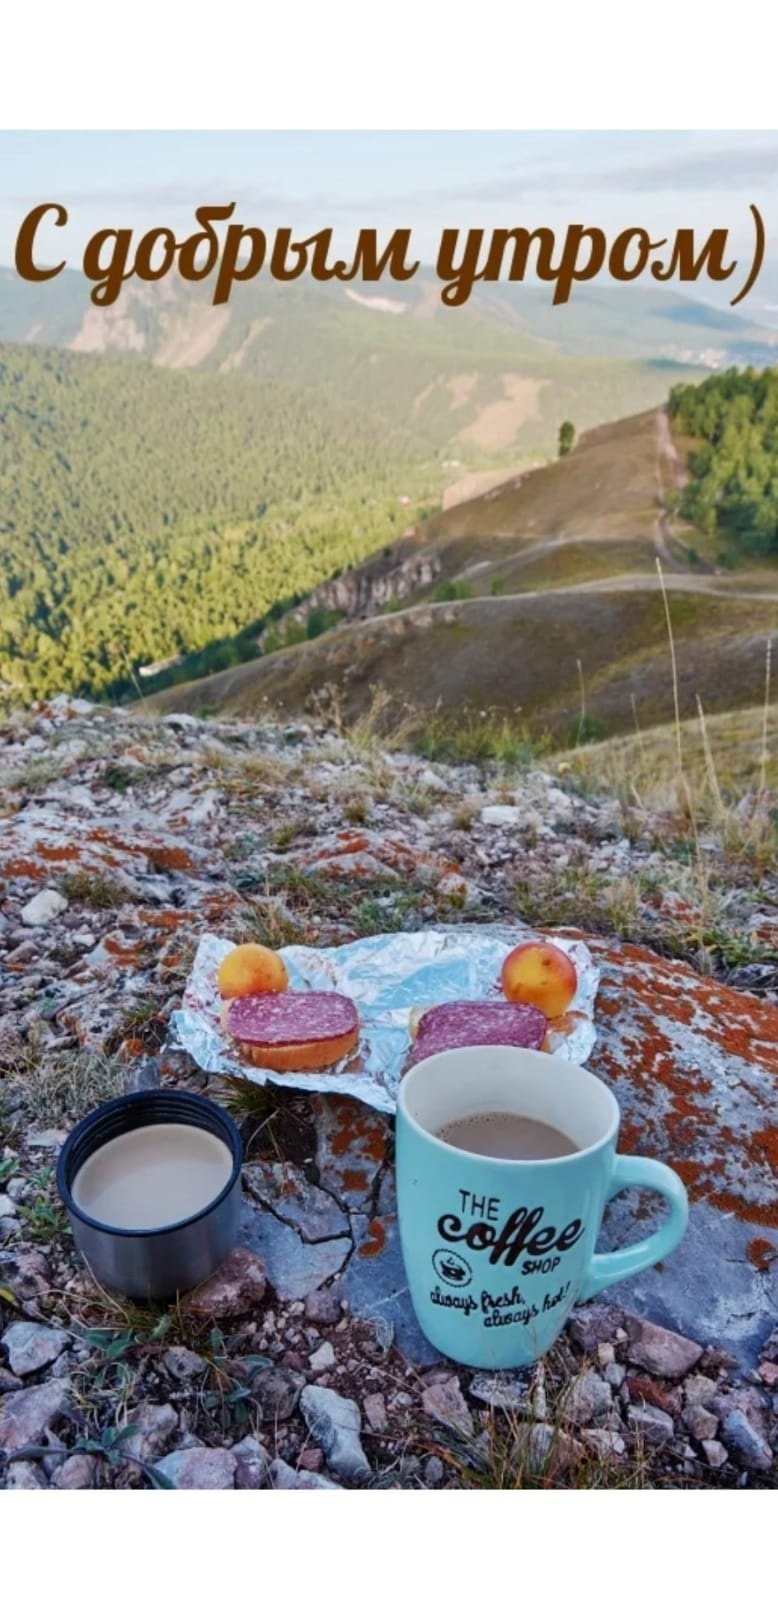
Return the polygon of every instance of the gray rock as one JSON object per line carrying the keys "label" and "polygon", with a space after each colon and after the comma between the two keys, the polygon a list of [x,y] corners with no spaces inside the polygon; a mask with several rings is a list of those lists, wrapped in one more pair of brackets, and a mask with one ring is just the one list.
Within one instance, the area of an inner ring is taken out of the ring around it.
{"label": "gray rock", "polygon": [[342,1486],[333,1482],[325,1476],[304,1469],[296,1470],[278,1457],[271,1465],[271,1479],[273,1488],[281,1490],[330,1490],[341,1489]]}
{"label": "gray rock", "polygon": [[704,1353],[701,1346],[679,1334],[659,1326],[631,1313],[626,1313],[624,1323],[629,1337],[629,1355],[632,1363],[658,1376],[673,1380],[683,1379]]}
{"label": "gray rock", "polygon": [[49,1489],[49,1484],[41,1467],[30,1461],[23,1461],[12,1462],[8,1469],[6,1486],[8,1490],[34,1490]]}
{"label": "gray rock", "polygon": [[621,1387],[626,1375],[626,1368],[617,1362],[611,1362],[603,1368],[602,1376],[612,1389],[617,1390]]}
{"label": "gray rock", "polygon": [[269,1210],[247,1202],[243,1206],[241,1225],[241,1239],[261,1253],[268,1280],[282,1300],[301,1300],[341,1270],[351,1251],[350,1235],[312,1243],[305,1241],[293,1226],[280,1220]]}
{"label": "gray rock", "polygon": [[270,1423],[286,1420],[291,1417],[296,1408],[300,1394],[305,1385],[305,1379],[300,1373],[290,1368],[279,1366],[274,1366],[259,1370],[255,1376],[252,1385],[252,1392],[259,1404],[263,1421]]}
{"label": "gray rock", "polygon": [[360,1443],[361,1419],[359,1409],[354,1401],[340,1395],[336,1391],[308,1384],[301,1392],[300,1404],[304,1419],[316,1443],[323,1447],[329,1467],[347,1482],[356,1483],[365,1481],[370,1475],[370,1467]]}
{"label": "gray rock", "polygon": [[266,1487],[270,1480],[271,1457],[265,1447],[253,1436],[249,1436],[232,1446],[232,1453],[236,1460],[236,1467],[234,1484],[235,1490],[252,1490]]}
{"label": "gray rock", "polygon": [[744,1466],[753,1470],[762,1471],[767,1470],[773,1463],[773,1451],[762,1433],[741,1411],[732,1410],[722,1423],[722,1437],[737,1461]]}
{"label": "gray rock", "polygon": [[11,1373],[4,1367],[0,1365],[0,1396],[20,1390],[23,1386],[22,1380]]}
{"label": "gray rock", "polygon": [[179,1424],[178,1414],[170,1404],[155,1405],[148,1402],[143,1402],[127,1414],[127,1423],[138,1430],[127,1443],[132,1453],[144,1462],[155,1462]]}
{"label": "gray rock", "polygon": [[413,1311],[402,1258],[398,1227],[395,1219],[388,1217],[375,1218],[370,1224],[365,1217],[359,1215],[352,1218],[355,1246],[340,1286],[349,1303],[351,1316],[368,1320],[382,1319],[392,1325],[395,1343],[401,1354],[415,1366],[424,1368],[439,1360],[439,1356],[422,1332]]}
{"label": "gray rock", "polygon": [[322,1325],[335,1324],[340,1320],[342,1313],[340,1292],[338,1286],[329,1286],[311,1291],[305,1298],[304,1308],[307,1319],[315,1324]]}
{"label": "gray rock", "polygon": [[363,1396],[362,1406],[368,1426],[373,1432],[381,1432],[386,1429],[388,1420],[384,1398],[380,1393],[372,1393]]}
{"label": "gray rock", "polygon": [[17,1321],[9,1324],[0,1338],[0,1346],[5,1349],[11,1370],[18,1376],[23,1377],[38,1371],[54,1362],[71,1343],[71,1336],[65,1331],[29,1321]]}
{"label": "gray rock", "polygon": [[577,1425],[586,1425],[610,1410],[612,1403],[612,1395],[609,1383],[591,1370],[583,1370],[574,1380],[564,1402],[564,1415],[566,1420]]}
{"label": "gray rock", "polygon": [[567,1326],[567,1331],[572,1342],[587,1354],[595,1351],[601,1343],[612,1341],[619,1327],[624,1325],[624,1317],[618,1306],[614,1306],[599,1302],[592,1305],[577,1308],[570,1317]]}
{"label": "gray rock", "polygon": [[310,1354],[308,1363],[312,1371],[319,1373],[327,1370],[336,1365],[337,1359],[332,1344],[326,1341]]}
{"label": "gray rock", "polygon": [[425,1387],[422,1396],[422,1405],[426,1415],[460,1437],[472,1438],[474,1430],[473,1420],[460,1389],[459,1380],[454,1374],[443,1380]]}
{"label": "gray rock", "polygon": [[176,1489],[189,1490],[222,1490],[234,1488],[237,1469],[237,1459],[230,1450],[219,1447],[214,1448],[196,1447],[170,1453],[158,1461],[156,1466],[170,1481]]}
{"label": "gray rock", "polygon": [[63,1490],[90,1490],[94,1484],[96,1466],[95,1457],[80,1451],[68,1457],[54,1472],[51,1481],[52,1488]]}
{"label": "gray rock", "polygon": [[698,1441],[709,1440],[714,1437],[718,1429],[718,1418],[699,1403],[694,1403],[686,1406],[682,1413],[682,1419],[691,1437]]}
{"label": "gray rock", "polygon": [[0,1405],[0,1448],[10,1452],[43,1443],[45,1433],[61,1413],[66,1403],[68,1390],[64,1380],[52,1380],[47,1383],[26,1388],[6,1396]]}
{"label": "gray rock", "polygon": [[625,1440],[616,1429],[603,1427],[582,1429],[581,1440],[586,1443],[602,1461],[615,1461],[624,1455],[626,1448]]}
{"label": "gray rock", "polygon": [[0,1220],[8,1218],[15,1218],[16,1214],[16,1207],[9,1194],[0,1194]]}
{"label": "gray rock", "polygon": [[349,1234],[348,1217],[333,1195],[309,1182],[291,1162],[256,1162],[243,1167],[243,1183],[251,1194],[283,1221],[296,1228],[306,1242],[313,1243]]}
{"label": "gray rock", "polygon": [[445,1478],[445,1469],[440,1459],[436,1456],[432,1456],[427,1460],[424,1470],[424,1477],[425,1481],[430,1488],[436,1488],[440,1486]]}
{"label": "gray rock", "polygon": [[683,1386],[685,1399],[688,1405],[705,1404],[710,1398],[716,1394],[717,1386],[715,1380],[703,1374],[694,1374],[686,1378]]}
{"label": "gray rock", "polygon": [[528,1408],[529,1400],[528,1384],[520,1380],[511,1380],[503,1375],[490,1372],[477,1374],[470,1383],[469,1392],[471,1397],[482,1404],[507,1412],[521,1412]]}
{"label": "gray rock", "polygon": [[659,1447],[670,1442],[674,1436],[674,1425],[671,1417],[657,1407],[644,1402],[627,1406],[627,1415],[629,1424],[648,1444]]}
{"label": "gray rock", "polygon": [[21,920],[26,926],[35,928],[46,926],[68,908],[68,901],[56,891],[48,889],[40,891],[21,910]]}
{"label": "gray rock", "polygon": [[198,1354],[183,1346],[171,1346],[164,1352],[163,1363],[172,1376],[179,1381],[185,1381],[199,1376],[206,1371],[206,1363]]}
{"label": "gray rock", "polygon": [[516,1441],[512,1454],[513,1463],[517,1468],[535,1473],[551,1474],[570,1465],[582,1457],[582,1447],[569,1435],[545,1422],[524,1423],[518,1427]]}
{"label": "gray rock", "polygon": [[729,1458],[728,1453],[724,1446],[718,1441],[713,1439],[706,1439],[702,1441],[702,1448],[709,1465],[716,1469],[720,1468],[726,1463]]}

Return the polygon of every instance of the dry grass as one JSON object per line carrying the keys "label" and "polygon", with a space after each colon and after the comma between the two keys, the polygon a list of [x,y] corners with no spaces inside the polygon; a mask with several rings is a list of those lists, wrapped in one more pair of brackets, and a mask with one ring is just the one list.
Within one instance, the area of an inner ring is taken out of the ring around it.
{"label": "dry grass", "polygon": [[28,1126],[46,1128],[69,1127],[101,1103],[121,1093],[126,1086],[126,1072],[117,1058],[83,1050],[46,1052],[33,1038],[16,1070],[4,1076],[3,1085],[21,1111]]}

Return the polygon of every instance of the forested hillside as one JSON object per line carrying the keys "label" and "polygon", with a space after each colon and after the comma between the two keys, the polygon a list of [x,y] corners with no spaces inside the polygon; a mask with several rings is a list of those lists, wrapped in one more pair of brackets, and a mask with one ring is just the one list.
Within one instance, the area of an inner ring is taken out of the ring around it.
{"label": "forested hillside", "polygon": [[422,482],[413,435],[353,407],[328,403],[290,387],[240,377],[158,370],[142,362],[123,362],[45,349],[0,346],[0,680],[29,696],[64,689],[103,691],[122,682],[142,662],[206,645],[266,612],[274,601],[299,593],[396,536],[416,512],[413,498]]}
{"label": "forested hillside", "polygon": [[705,532],[723,534],[735,549],[761,555],[778,553],[778,368],[766,370],[732,370],[713,376],[696,386],[681,385],[671,391],[669,410],[678,430],[700,441],[689,456],[690,477],[679,504],[681,514]]}

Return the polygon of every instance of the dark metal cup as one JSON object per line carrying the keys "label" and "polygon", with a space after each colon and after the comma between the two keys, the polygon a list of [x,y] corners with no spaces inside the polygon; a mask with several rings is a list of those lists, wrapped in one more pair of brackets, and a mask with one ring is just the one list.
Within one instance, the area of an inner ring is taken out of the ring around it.
{"label": "dark metal cup", "polygon": [[[236,1241],[241,1198],[242,1142],[235,1122],[224,1110],[200,1096],[182,1090],[149,1090],[126,1095],[106,1103],[81,1121],[70,1134],[62,1148],[57,1167],[57,1185],[71,1222],[74,1238],[96,1278],[104,1285],[134,1299],[169,1300],[203,1280],[217,1268]],[[154,1229],[125,1229],[101,1223],[80,1209],[73,1198],[72,1185],[79,1170],[96,1150],[122,1134],[150,1125],[182,1123],[210,1132],[226,1144],[232,1155],[232,1172],[226,1185],[203,1210],[181,1221]]]}

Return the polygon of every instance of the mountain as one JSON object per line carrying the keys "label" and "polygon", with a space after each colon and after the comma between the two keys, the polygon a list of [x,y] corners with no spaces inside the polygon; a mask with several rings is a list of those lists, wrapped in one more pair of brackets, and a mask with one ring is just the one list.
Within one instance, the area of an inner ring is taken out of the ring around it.
{"label": "mountain", "polygon": [[[398,715],[407,703],[434,719],[444,746],[461,719],[506,715],[538,736],[549,729],[556,738],[575,738],[580,730],[611,734],[664,721],[673,715],[673,682],[664,606],[656,573],[657,558],[662,563],[675,639],[682,715],[694,715],[698,694],[708,711],[721,711],[758,701],[764,682],[766,642],[778,625],[778,593],[773,572],[752,565],[724,574],[694,530],[672,524],[663,502],[683,473],[663,411],[646,413],[590,432],[570,455],[421,523],[393,549],[395,564],[417,559],[422,581],[414,594],[373,616],[354,616],[320,638],[269,653],[200,681],[162,691],[149,703],[159,709],[248,714],[269,706],[300,712],[326,687],[351,718],[365,714],[378,684],[392,698]],[[352,580],[355,593],[368,593],[371,572],[383,599],[391,560],[366,562]]]}
{"label": "mountain", "polygon": [[317,389],[323,396],[375,408],[396,423],[410,421],[423,447],[469,464],[487,464],[493,455],[546,453],[554,447],[560,421],[571,416],[579,430],[659,402],[672,381],[689,375],[687,368],[711,369],[746,362],[764,366],[776,358],[778,336],[741,317],[660,288],[579,286],[568,305],[554,308],[547,289],[533,284],[478,285],[465,307],[447,308],[440,302],[440,284],[424,269],[410,283],[359,287],[299,281],[282,284],[262,277],[235,287],[228,305],[211,306],[212,285],[189,285],[170,276],[153,285],[129,280],[112,308],[90,305],[87,281],[71,271],[43,285],[27,285],[8,270],[0,274],[0,338],[23,343],[55,343],[83,353],[133,356],[160,366],[233,373]]}

